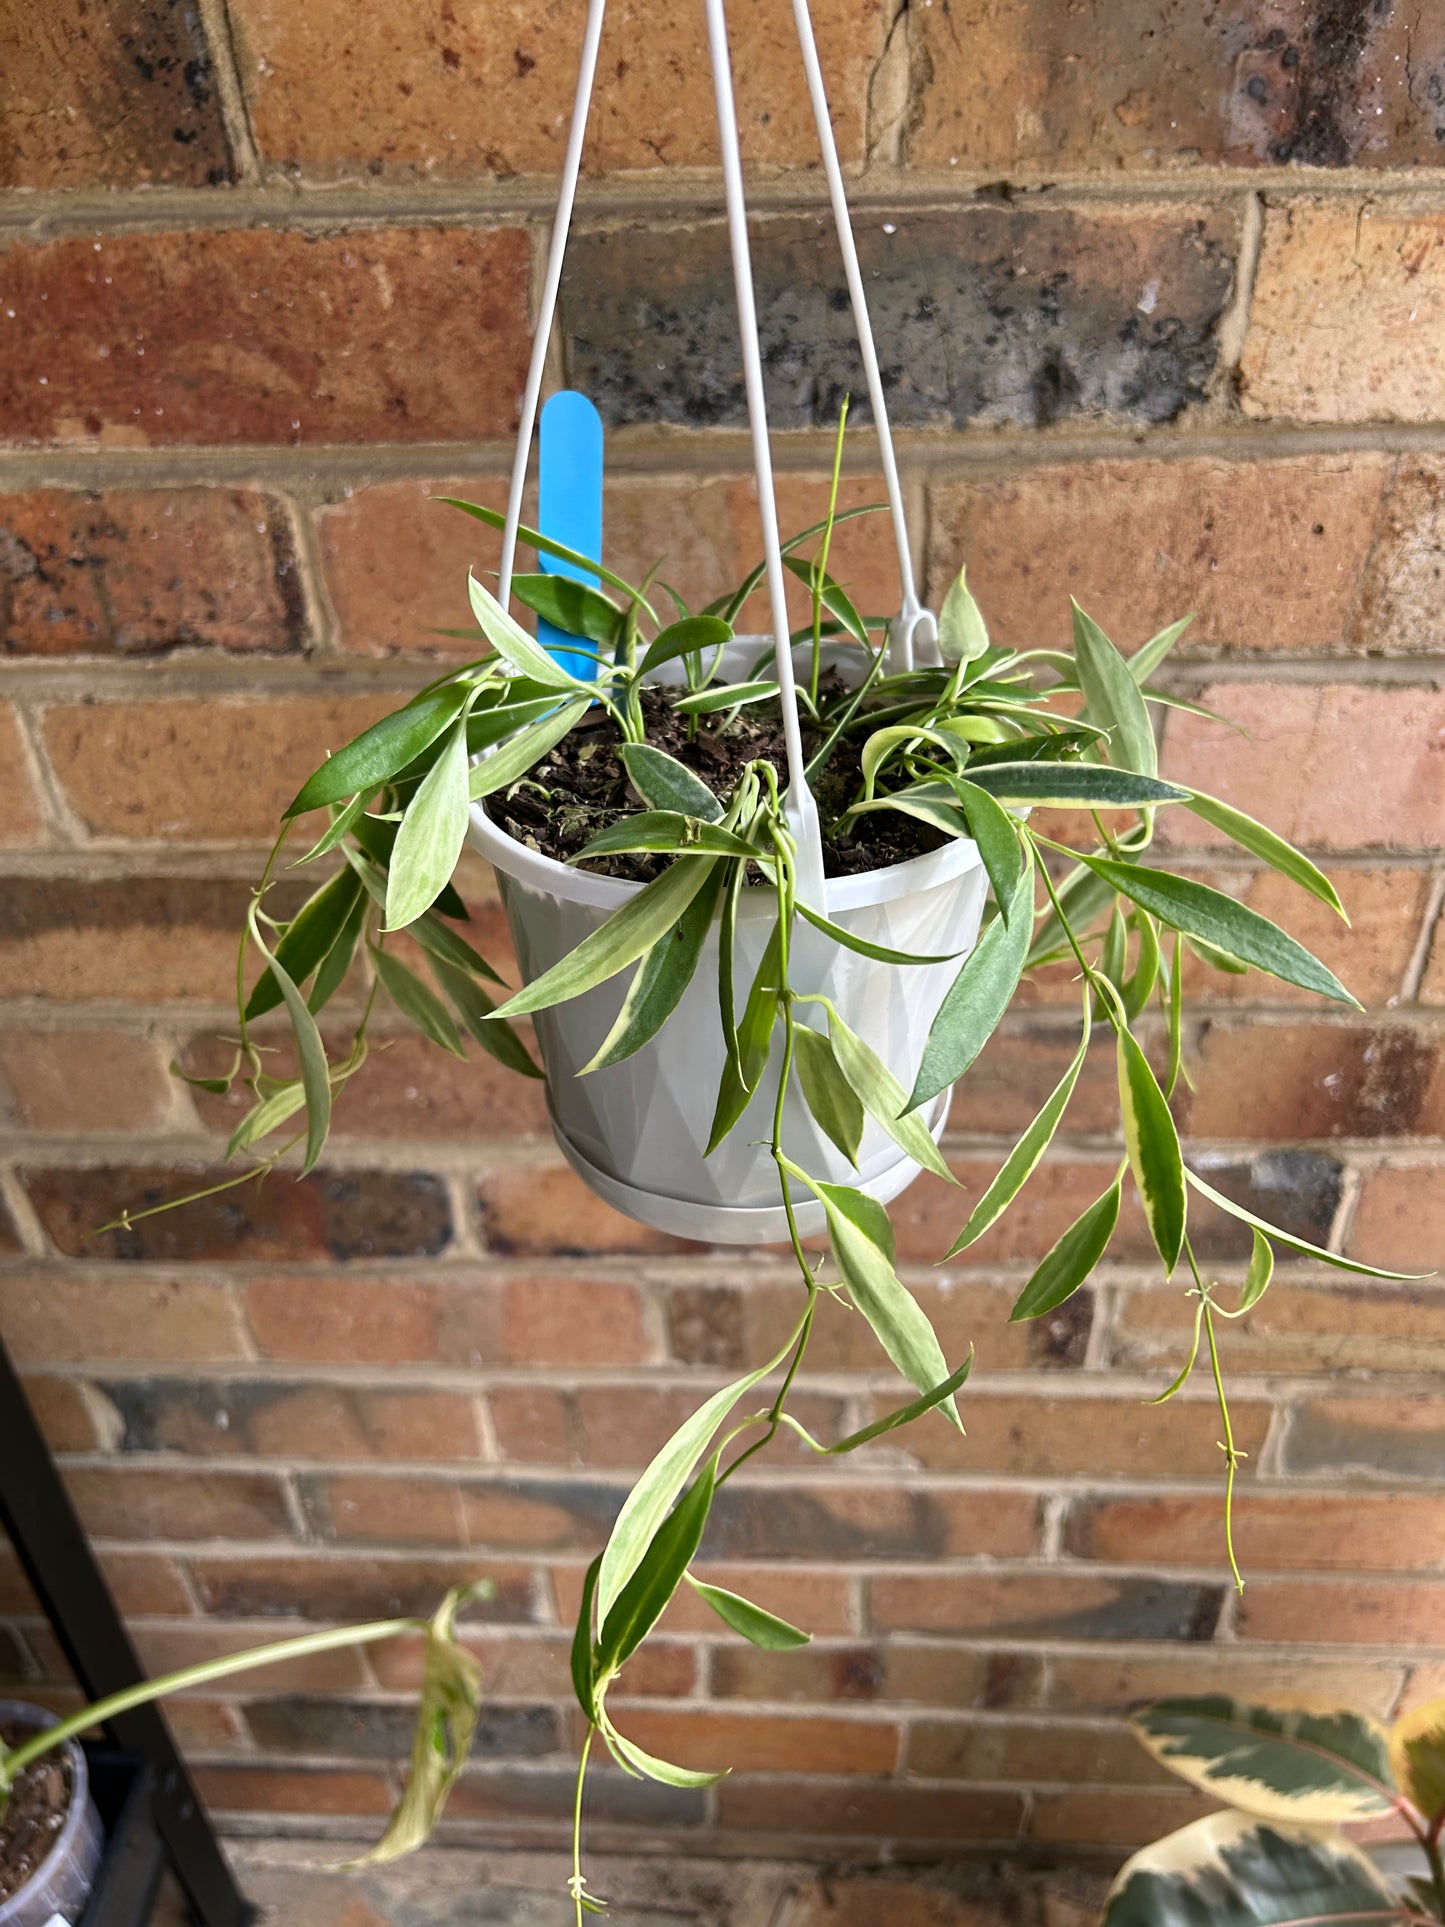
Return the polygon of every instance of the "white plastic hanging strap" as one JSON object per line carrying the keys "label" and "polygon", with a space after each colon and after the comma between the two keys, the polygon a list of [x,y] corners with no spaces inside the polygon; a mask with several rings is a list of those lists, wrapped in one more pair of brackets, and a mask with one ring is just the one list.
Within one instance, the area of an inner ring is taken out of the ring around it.
{"label": "white plastic hanging strap", "polygon": [[774,488],[738,131],[723,0],[705,0],[745,383],[761,521],[789,779],[784,811],[797,846],[797,887],[800,898],[819,911],[826,905],[820,826],[816,803],[808,786],[795,688],[784,570]]}
{"label": "white plastic hanging strap", "polygon": [[902,591],[902,607],[889,632],[890,668],[909,671],[917,660],[937,663],[937,623],[932,613],[922,606],[918,598],[897,464],[867,300],[809,7],[808,0],[793,0],[793,11],[844,268],[875,427],[890,510]]}
{"label": "white plastic hanging strap", "polygon": [[586,127],[593,93],[606,0],[590,0],[571,121],[528,375],[523,399],[504,530],[498,597],[504,607],[509,605],[526,477],[553,327],[582,158]]}

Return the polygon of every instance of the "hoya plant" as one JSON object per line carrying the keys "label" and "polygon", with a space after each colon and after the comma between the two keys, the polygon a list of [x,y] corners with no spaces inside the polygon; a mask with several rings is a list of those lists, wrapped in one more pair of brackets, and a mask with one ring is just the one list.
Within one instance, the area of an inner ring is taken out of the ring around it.
{"label": "hoya plant", "polygon": [[[1403,1927],[1445,1921],[1445,1863],[1440,1842],[1445,1825],[1445,1700],[1435,1700],[1405,1715],[1388,1731],[1373,1719],[1349,1710],[1305,1710],[1254,1705],[1220,1695],[1158,1702],[1134,1716],[1135,1733],[1155,1759],[1204,1794],[1227,1803],[1227,1809],[1180,1830],[1134,1856],[1124,1867],[1106,1903],[1101,1927],[1324,1927],[1324,1923],[1398,1923]],[[1422,1854],[1421,1872],[1397,1882],[1351,1840],[1345,1829],[1363,1825],[1409,1834]]]}
{"label": "hoya plant", "polygon": [[[717,1491],[783,1432],[820,1456],[844,1455],[914,1421],[955,1426],[972,1357],[950,1360],[898,1269],[885,1199],[921,1168],[956,1183],[935,1142],[953,1084],[968,1073],[1030,972],[1063,965],[1080,1000],[1078,1046],[1057,1086],[980,1196],[960,1199],[948,1258],[986,1237],[1039,1169],[1096,1040],[1114,1052],[1123,1152],[1095,1198],[1036,1267],[1012,1310],[1016,1321],[1047,1316],[1077,1291],[1107,1254],[1132,1187],[1167,1278],[1179,1277],[1194,1306],[1194,1344],[1162,1402],[1183,1387],[1203,1350],[1218,1400],[1224,1462],[1223,1551],[1239,1583],[1230,1523],[1238,1453],[1225,1394],[1220,1329],[1261,1300],[1280,1246],[1323,1264],[1370,1272],[1255,1216],[1186,1163],[1170,1105],[1181,1084],[1185,970],[1258,971],[1342,1005],[1356,1002],[1328,967],[1280,927],[1233,897],[1154,861],[1160,811],[1189,812],[1343,917],[1334,886],[1304,854],[1230,803],[1160,775],[1154,718],[1173,696],[1154,682],[1187,617],[1125,653],[1076,605],[1071,650],[998,646],[962,573],[940,609],[936,660],[899,662],[882,619],[861,612],[827,565],[837,514],[837,469],[826,517],[785,546],[786,563],[809,593],[810,618],[792,639],[808,786],[816,797],[827,886],[804,875],[772,647],[738,633],[763,568],[699,611],[663,581],[636,584],[530,530],[523,540],[598,583],[538,572],[511,584],[516,599],[566,633],[577,676],[525,630],[476,572],[467,582],[477,650],[319,765],[288,807],[240,937],[235,1062],[212,1090],[241,1086],[250,1102],[228,1145],[241,1185],[287,1161],[305,1174],[323,1154],[334,1105],[364,1061],[376,1005],[385,999],[443,1052],[477,1046],[524,1076],[547,1076],[555,1119],[569,1097],[682,1053],[652,1088],[671,1153],[679,1082],[703,1119],[687,1152],[698,1174],[747,1156],[767,1162],[774,1224],[797,1269],[797,1313],[786,1343],[703,1401],[643,1471],[587,1575],[572,1653],[572,1681],[587,1723],[577,1787],[598,1741],[625,1772],[692,1787],[717,1776],[651,1758],[612,1719],[610,1691],[678,1588],[689,1587],[739,1636],[772,1649],[803,1645],[809,1633],[692,1575]],[[907,1387],[893,1413],[844,1439],[814,1438],[788,1405],[818,1319],[863,1317]],[[908,877],[927,871],[943,943],[898,948],[831,905],[863,876]],[[496,858],[525,980],[511,989],[472,943],[454,875],[470,833]],[[1190,1214],[1201,1204],[1246,1225],[1253,1256],[1232,1303],[1199,1259]],[[325,868],[314,894],[283,920],[270,907],[289,837],[303,820],[317,826],[297,863]],[[267,1014],[282,1009],[296,1060],[279,1068]],[[591,1040],[581,1051],[562,1019],[590,1008]],[[885,1145],[886,1183],[862,1169],[867,1142]],[[836,985],[866,967],[869,993],[851,1004]],[[547,860],[541,885],[517,883],[521,856]],[[334,1004],[353,1012],[342,1047],[330,1044]],[[571,1885],[578,1916],[589,1906],[578,1850]],[[456,501],[466,516],[500,527],[493,510]],[[564,1150],[601,1185],[559,1121]],[[538,1065],[521,1019],[533,1019],[545,1062]],[[565,922],[573,899],[590,906],[586,926]]]}

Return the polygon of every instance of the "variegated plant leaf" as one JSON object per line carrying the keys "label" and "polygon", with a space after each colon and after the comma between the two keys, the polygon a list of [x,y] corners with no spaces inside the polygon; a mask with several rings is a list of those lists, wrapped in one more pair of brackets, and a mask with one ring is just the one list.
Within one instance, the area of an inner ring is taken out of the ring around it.
{"label": "variegated plant leaf", "polygon": [[1445,1808],[1445,1699],[1433,1699],[1398,1720],[1388,1736],[1389,1755],[1396,1784],[1431,1823]]}

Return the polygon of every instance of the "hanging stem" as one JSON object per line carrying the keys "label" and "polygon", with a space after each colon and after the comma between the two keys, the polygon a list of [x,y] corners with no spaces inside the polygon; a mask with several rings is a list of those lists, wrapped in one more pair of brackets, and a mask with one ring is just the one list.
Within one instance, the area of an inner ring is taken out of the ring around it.
{"label": "hanging stem", "polygon": [[819,692],[824,591],[831,542],[836,516],[845,431],[851,397],[844,395],[836,438],[827,515],[818,554],[813,565],[812,596],[812,642],[809,696],[813,710],[816,715]]}
{"label": "hanging stem", "polygon": [[572,1847],[573,1871],[568,1886],[574,1902],[576,1927],[582,1927],[584,1913],[588,1905],[584,1899],[585,1881],[581,1866],[581,1842],[584,1787],[590,1752],[597,1728],[590,1723],[580,1753],[575,1786]]}

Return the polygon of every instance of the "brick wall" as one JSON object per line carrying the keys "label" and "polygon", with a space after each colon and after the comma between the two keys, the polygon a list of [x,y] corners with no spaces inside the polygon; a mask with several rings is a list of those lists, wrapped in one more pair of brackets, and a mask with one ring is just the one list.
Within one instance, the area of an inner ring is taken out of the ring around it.
{"label": "brick wall", "polygon": [[[0,713],[0,1317],[149,1665],[163,1668],[290,1627],[429,1604],[447,1582],[483,1570],[498,1584],[478,1637],[492,1686],[477,1762],[453,1813],[507,1837],[555,1836],[571,1773],[564,1648],[581,1576],[629,1476],[703,1387],[772,1343],[791,1287],[767,1255],[698,1251],[637,1229],[583,1194],[552,1148],[536,1091],[398,1039],[350,1091],[322,1171],[99,1239],[92,1227],[210,1167],[233,1113],[166,1076],[215,1057],[240,910],[276,809],[315,760],[423,674],[486,543],[427,498],[442,485],[500,498],[581,1],[145,1],[0,8],[0,610],[5,686]],[[1165,763],[1259,813],[1330,861],[1355,918],[1352,933],[1186,828],[1176,858],[1289,921],[1359,992],[1364,1015],[1332,1015],[1255,979],[1197,982],[1190,1123],[1206,1160],[1315,1240],[1421,1271],[1445,1260],[1445,941],[1436,937],[1445,778],[1445,6],[1241,0],[1227,16],[1172,1],[822,1],[816,9],[897,407],[920,559],[935,590],[966,560],[1002,639],[1061,644],[1072,591],[1128,646],[1188,606],[1201,611],[1174,681],[1250,729],[1253,743],[1171,713]],[[934,1426],[825,1474],[783,1454],[719,1505],[709,1568],[819,1634],[785,1660],[727,1643],[684,1606],[632,1678],[627,1728],[654,1751],[740,1770],[711,1793],[675,1793],[598,1774],[602,1836],[936,1853],[966,1842],[1133,1843],[1191,1813],[1122,1734],[1119,1708],[1158,1690],[1308,1688],[1383,1711],[1441,1686],[1445,1662],[1445,1290],[1354,1281],[1294,1261],[1227,1345],[1243,1446],[1241,1601],[1222,1582],[1216,1417],[1202,1394],[1150,1413],[1186,1342],[1186,1301],[1158,1283],[1141,1229],[1066,1313],[1037,1329],[1005,1324],[1020,1278],[1116,1157],[1103,1061],[1028,1201],[999,1234],[940,1272],[960,1206],[926,1180],[900,1204],[901,1248],[951,1356],[978,1344],[965,1442]],[[557,360],[612,420],[611,560],[653,560],[707,596],[757,548],[700,48],[689,8],[616,0]],[[781,0],[734,0],[743,114],[759,180],[758,265],[787,521],[813,519],[838,395],[857,379]],[[255,1824],[364,1825],[387,1801],[417,1655],[399,1648],[323,1660],[176,1706],[175,1722],[217,1809]],[[1067,1012],[1046,986],[1014,1014],[957,1097],[950,1146],[976,1187],[1062,1068]],[[825,1320],[805,1400],[824,1429],[858,1423],[890,1389],[867,1348]],[[65,1696],[56,1647],[6,1567],[1,1663],[39,1697]],[[840,570],[879,608],[895,593],[877,527],[848,531]],[[481,873],[467,887],[490,946],[499,920]],[[854,499],[877,493],[860,431]]]}

